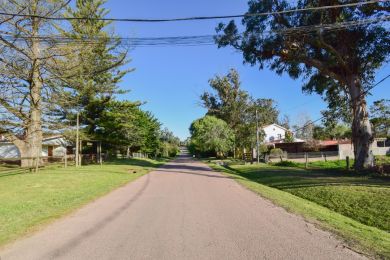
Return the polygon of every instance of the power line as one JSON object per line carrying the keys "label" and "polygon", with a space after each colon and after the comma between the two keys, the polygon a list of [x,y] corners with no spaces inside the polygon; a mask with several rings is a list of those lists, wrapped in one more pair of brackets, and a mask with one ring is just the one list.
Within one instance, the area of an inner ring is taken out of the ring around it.
{"label": "power line", "polygon": [[[389,78],[390,78],[390,74],[389,74],[383,78],[377,82],[377,83],[372,86],[368,88],[357,97],[358,98],[362,97],[368,93],[368,92],[376,87],[382,83]],[[323,116],[313,121],[311,121],[304,125],[304,126],[293,131],[290,132],[297,134],[296,133],[301,130],[302,130],[311,125],[326,118],[326,116]]]}
{"label": "power line", "polygon": [[[211,45],[215,44],[215,37],[218,35],[206,35],[184,36],[162,37],[143,37],[139,38],[123,37],[98,36],[93,38],[75,38],[70,36],[56,35],[29,36],[8,34],[2,33],[0,37],[9,41],[21,41],[31,39],[37,39],[43,42],[60,45],[67,44],[100,44],[103,42],[107,41],[107,44],[116,44],[124,46],[142,47],[169,46],[196,46]],[[319,29],[322,33],[341,30],[353,27],[360,27],[375,23],[390,21],[390,16],[383,16],[372,19],[363,19],[352,21],[328,24],[315,25],[294,27],[290,28],[275,30],[263,31],[262,36],[276,34],[288,36],[291,36],[299,34],[299,36],[309,35],[318,32]]]}
{"label": "power line", "polygon": [[40,19],[62,21],[81,20],[100,21],[123,22],[155,23],[166,22],[194,21],[203,20],[228,19],[238,18],[255,17],[266,16],[280,14],[285,14],[301,12],[310,11],[326,10],[331,9],[339,8],[360,6],[369,4],[382,3],[390,1],[390,0],[371,0],[371,1],[352,3],[335,5],[321,6],[317,7],[299,8],[281,11],[268,12],[258,13],[250,13],[233,15],[211,16],[198,16],[192,17],[170,18],[165,19],[159,18],[160,19],[137,18],[104,18],[82,17],[57,17],[37,15],[14,13],[0,12],[0,15],[29,18],[36,18]]}

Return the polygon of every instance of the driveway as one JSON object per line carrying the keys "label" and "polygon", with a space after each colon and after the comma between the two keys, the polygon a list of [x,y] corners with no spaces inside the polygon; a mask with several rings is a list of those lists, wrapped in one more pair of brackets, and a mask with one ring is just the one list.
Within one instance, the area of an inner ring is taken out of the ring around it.
{"label": "driveway", "polygon": [[188,157],[182,157],[101,198],[77,211],[73,214],[55,222],[41,231],[8,246],[0,252],[0,259],[131,259],[356,259],[362,257],[347,248],[330,233],[320,230],[311,224],[247,190],[231,179],[209,169],[205,164],[195,161]]}

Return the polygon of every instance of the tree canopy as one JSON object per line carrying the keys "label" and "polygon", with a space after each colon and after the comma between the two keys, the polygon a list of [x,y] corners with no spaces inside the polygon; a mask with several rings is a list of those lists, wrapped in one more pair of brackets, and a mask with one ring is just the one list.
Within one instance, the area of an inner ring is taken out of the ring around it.
{"label": "tree canopy", "polygon": [[190,143],[190,147],[192,148],[192,152],[199,153],[207,153],[211,152],[218,156],[224,156],[227,152],[232,151],[233,147],[234,138],[234,134],[226,122],[213,116],[207,116],[196,120],[191,124],[190,129],[191,138]]}
{"label": "tree canopy", "polygon": [[[382,64],[388,60],[390,51],[390,33],[381,21],[390,10],[390,2],[377,2],[367,5],[348,6],[328,9],[279,13],[288,10],[300,9],[335,5],[339,5],[340,1],[319,1],[309,0],[293,2],[285,0],[250,0],[248,12],[252,15],[245,16],[242,21],[246,31],[241,33],[235,22],[231,21],[227,24],[220,24],[217,28],[218,35],[216,41],[220,47],[231,46],[242,52],[244,61],[252,65],[258,64],[261,69],[267,65],[278,74],[286,73],[295,79],[304,78],[303,90],[310,93],[314,92],[323,95],[328,102],[331,110],[338,106],[337,99],[343,97],[347,100],[352,112],[352,136],[355,152],[355,169],[361,169],[371,164],[373,159],[369,152],[369,148],[372,141],[372,131],[368,116],[365,99],[366,89],[372,85],[376,71]],[[254,15],[260,13],[269,13],[269,15]]]}
{"label": "tree canopy", "polygon": [[390,137],[390,100],[386,99],[382,99],[374,102],[372,106],[370,107],[371,117],[371,121],[374,127],[376,137]]}
{"label": "tree canopy", "polygon": [[[207,115],[214,116],[225,121],[234,132],[235,136],[235,147],[246,148],[254,147],[256,140],[256,121],[258,121],[260,127],[266,125],[277,122],[279,113],[272,99],[256,99],[249,95],[246,91],[242,90],[238,72],[232,68],[226,76],[216,76],[208,81],[214,93],[206,92],[201,95],[202,105],[208,110]],[[257,110],[258,116],[256,120],[256,111]]]}

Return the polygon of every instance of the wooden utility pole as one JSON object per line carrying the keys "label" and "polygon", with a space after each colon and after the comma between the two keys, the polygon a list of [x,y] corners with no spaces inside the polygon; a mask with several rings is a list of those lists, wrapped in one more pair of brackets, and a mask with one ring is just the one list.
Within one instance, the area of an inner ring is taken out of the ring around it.
{"label": "wooden utility pole", "polygon": [[79,167],[79,112],[77,112],[77,117],[76,121],[77,119],[76,126],[76,144],[75,159],[75,163],[76,167]]}
{"label": "wooden utility pole", "polygon": [[258,112],[256,108],[256,149],[257,161],[258,165],[260,161],[259,148],[259,132],[258,117]]}

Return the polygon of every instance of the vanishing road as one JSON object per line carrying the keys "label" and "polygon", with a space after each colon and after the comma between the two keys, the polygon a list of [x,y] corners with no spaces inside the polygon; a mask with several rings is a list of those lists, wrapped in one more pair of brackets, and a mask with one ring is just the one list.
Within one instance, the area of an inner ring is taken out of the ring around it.
{"label": "vanishing road", "polygon": [[290,213],[240,186],[234,180],[212,171],[205,165],[186,157],[182,157],[153,172],[107,195],[84,207],[73,214],[54,223],[37,233],[8,246],[0,252],[0,260],[19,259],[162,259],[353,259],[362,257],[348,249],[332,235],[318,229],[301,218]]}

